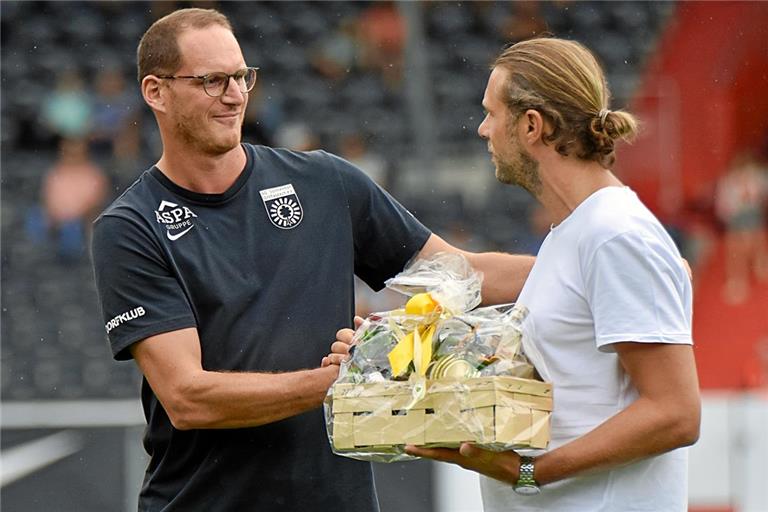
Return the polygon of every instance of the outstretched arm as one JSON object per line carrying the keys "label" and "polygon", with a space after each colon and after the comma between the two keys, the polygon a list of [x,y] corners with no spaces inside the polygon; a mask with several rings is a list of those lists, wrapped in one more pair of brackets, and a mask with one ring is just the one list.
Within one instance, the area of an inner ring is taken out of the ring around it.
{"label": "outstretched arm", "polygon": [[131,346],[131,353],[169,417],[174,427],[181,430],[191,429],[252,427],[277,421],[320,406],[328,389],[337,377],[339,367],[335,365],[315,369],[284,373],[260,373],[207,371],[202,368],[200,344],[197,329],[188,328],[153,336]]}
{"label": "outstretched arm", "polygon": [[[483,273],[482,294],[483,304],[502,304],[516,301],[535,260],[533,256],[498,253],[473,253],[462,250],[449,244],[437,235],[432,234],[415,258],[426,259],[439,252],[445,252],[461,254],[466,257],[472,266]],[[354,331],[350,329],[343,329],[337,332],[337,340],[331,345],[331,353],[322,359],[322,366],[337,365],[347,358]],[[361,318],[355,317],[355,329],[363,322]]]}
{"label": "outstretched arm", "polygon": [[482,296],[483,304],[502,304],[516,301],[535,260],[534,256],[522,255],[517,255],[495,252],[474,253],[465,251],[451,245],[438,236],[432,234],[418,255],[418,258],[428,258],[438,252],[447,252],[463,254],[475,268],[483,273]]}

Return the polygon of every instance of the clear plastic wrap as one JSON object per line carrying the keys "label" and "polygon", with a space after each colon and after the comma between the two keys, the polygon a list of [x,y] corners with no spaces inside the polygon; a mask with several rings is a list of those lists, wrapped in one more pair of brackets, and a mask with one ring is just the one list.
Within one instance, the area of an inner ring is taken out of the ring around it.
{"label": "clear plastic wrap", "polygon": [[525,307],[510,305],[474,309],[480,302],[481,274],[473,270],[465,258],[460,255],[441,253],[428,260],[418,260],[400,274],[386,282],[389,288],[411,296],[403,309],[369,315],[355,333],[349,360],[343,363],[336,383],[330,388],[324,404],[328,435],[334,454],[382,463],[414,459],[404,451],[404,445],[455,447],[468,440],[488,449],[545,448],[549,438],[549,417],[552,406],[551,385],[542,381],[526,356],[521,324],[527,314]]}

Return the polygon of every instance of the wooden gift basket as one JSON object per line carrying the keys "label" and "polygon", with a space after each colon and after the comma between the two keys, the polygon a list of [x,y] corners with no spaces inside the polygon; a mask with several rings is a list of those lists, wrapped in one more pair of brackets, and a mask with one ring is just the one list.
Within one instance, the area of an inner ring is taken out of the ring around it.
{"label": "wooden gift basket", "polygon": [[492,449],[531,448],[545,448],[549,440],[549,419],[552,409],[552,384],[535,380],[504,376],[494,376],[455,380],[449,379],[427,380],[424,397],[412,404],[414,383],[393,381],[361,384],[338,383],[334,385],[331,409],[332,419],[331,439],[335,452],[379,452],[400,451],[405,444],[421,446],[457,447],[463,442],[473,442]]}

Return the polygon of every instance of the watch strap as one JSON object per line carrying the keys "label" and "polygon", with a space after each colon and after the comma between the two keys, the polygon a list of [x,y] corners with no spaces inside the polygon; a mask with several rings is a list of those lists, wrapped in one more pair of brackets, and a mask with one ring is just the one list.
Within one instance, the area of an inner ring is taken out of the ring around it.
{"label": "watch strap", "polygon": [[520,460],[519,473],[519,477],[516,486],[525,485],[529,485],[538,486],[534,478],[534,458],[527,456],[521,456]]}

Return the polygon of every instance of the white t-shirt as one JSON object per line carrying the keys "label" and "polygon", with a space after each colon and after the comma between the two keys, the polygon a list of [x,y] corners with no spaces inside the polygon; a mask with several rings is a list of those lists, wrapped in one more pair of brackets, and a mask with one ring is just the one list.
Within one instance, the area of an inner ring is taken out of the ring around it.
{"label": "white t-shirt", "polygon": [[[651,343],[691,344],[692,286],[674,243],[656,218],[640,201],[635,193],[626,187],[606,187],[592,194],[547,236],[518,301],[531,311],[523,324],[526,337],[534,343],[542,360],[534,361],[544,377],[554,383],[551,450],[590,431],[632,403],[638,395],[612,348],[613,343],[627,341]],[[642,511],[652,512],[683,511],[687,510],[687,449],[680,449],[603,473],[569,479],[543,486],[540,495],[529,497],[517,495],[509,485],[487,478],[481,478],[484,508],[488,511],[545,511],[549,512]]]}

